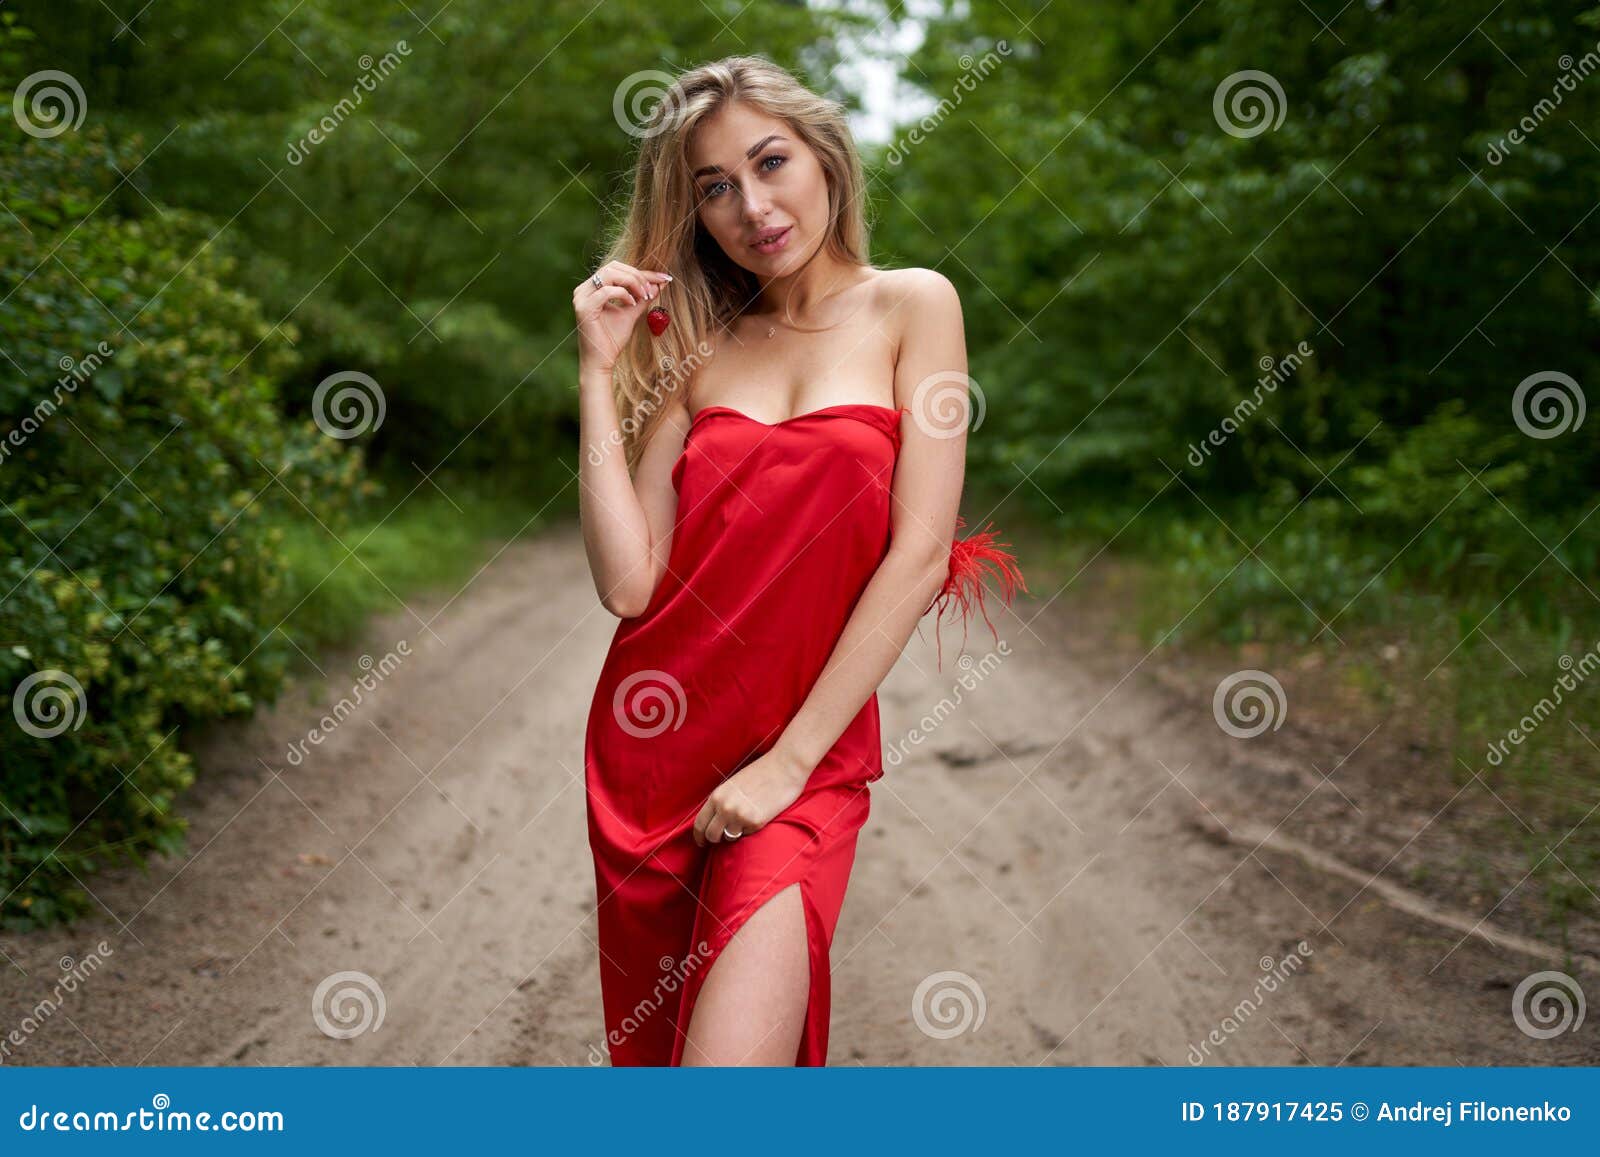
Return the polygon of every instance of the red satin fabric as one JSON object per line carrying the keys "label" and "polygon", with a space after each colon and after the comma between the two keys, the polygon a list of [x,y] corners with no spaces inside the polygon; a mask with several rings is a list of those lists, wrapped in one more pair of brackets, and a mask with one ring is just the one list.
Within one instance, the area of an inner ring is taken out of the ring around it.
{"label": "red satin fabric", "polygon": [[720,782],[772,746],[809,693],[889,544],[892,477],[900,443],[900,411],[870,404],[843,404],[768,425],[723,405],[698,410],[672,475],[679,501],[668,568],[642,615],[619,622],[588,713],[585,760],[589,833],[596,871],[600,971],[608,1049],[613,1065],[679,1065],[693,1003],[713,961],[747,917],[786,886],[800,884],[811,968],[808,1008],[796,1065],[824,1065],[829,1031],[829,951],[861,828],[871,807],[867,784],[883,776],[877,694],[871,696],[809,778],[802,796],[766,825],[733,841],[697,848],[691,830],[705,799]]}

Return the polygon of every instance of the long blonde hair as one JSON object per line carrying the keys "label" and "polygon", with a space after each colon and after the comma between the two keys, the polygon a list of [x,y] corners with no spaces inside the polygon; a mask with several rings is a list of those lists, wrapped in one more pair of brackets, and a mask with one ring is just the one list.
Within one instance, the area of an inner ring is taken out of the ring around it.
{"label": "long blonde hair", "polygon": [[868,229],[865,217],[865,178],[844,105],[813,92],[782,67],[761,56],[735,54],[678,74],[636,132],[641,137],[631,195],[623,220],[600,264],[614,259],[642,269],[670,271],[674,278],[658,302],[670,309],[671,326],[657,339],[639,325],[621,351],[613,371],[612,385],[630,471],[665,412],[667,398],[684,387],[712,348],[707,338],[714,326],[727,326],[757,298],[761,284],[755,276],[729,259],[697,220],[697,192],[686,153],[692,133],[707,118],[731,102],[739,101],[786,122],[818,157],[828,183],[830,226],[823,246],[837,261],[867,266]]}

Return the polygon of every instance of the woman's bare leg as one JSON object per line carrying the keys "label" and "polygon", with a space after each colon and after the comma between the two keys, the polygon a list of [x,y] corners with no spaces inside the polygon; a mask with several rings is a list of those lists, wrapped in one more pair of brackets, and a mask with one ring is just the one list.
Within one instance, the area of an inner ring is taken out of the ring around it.
{"label": "woman's bare leg", "polygon": [[775,894],[744,922],[716,959],[697,996],[687,1032],[681,1063],[685,1066],[793,1065],[799,1048],[809,996],[810,968],[804,909],[798,882]]}

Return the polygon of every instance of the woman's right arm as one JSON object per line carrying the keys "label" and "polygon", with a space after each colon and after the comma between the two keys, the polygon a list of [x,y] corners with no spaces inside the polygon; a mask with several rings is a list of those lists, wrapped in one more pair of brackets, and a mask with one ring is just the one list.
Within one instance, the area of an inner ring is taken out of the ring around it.
{"label": "woman's right arm", "polygon": [[643,612],[667,564],[677,498],[669,477],[687,435],[688,412],[680,396],[669,399],[667,413],[640,455],[635,477],[629,476],[612,388],[612,368],[635,323],[658,297],[667,276],[611,261],[598,272],[606,284],[602,290],[587,280],[574,289],[574,305],[580,337],[579,404],[580,438],[579,511],[589,565],[601,603],[619,617],[633,617]]}

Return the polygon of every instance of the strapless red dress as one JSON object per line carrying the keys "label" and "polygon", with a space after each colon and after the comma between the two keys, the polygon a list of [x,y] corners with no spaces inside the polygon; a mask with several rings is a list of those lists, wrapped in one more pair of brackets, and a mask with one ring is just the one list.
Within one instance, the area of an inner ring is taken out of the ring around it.
{"label": "strapless red dress", "polygon": [[[697,847],[692,824],[714,787],[775,744],[816,681],[890,542],[891,483],[900,445],[901,410],[865,403],[834,405],[770,425],[723,405],[698,410],[671,475],[679,499],[667,570],[642,614],[620,621],[602,668],[586,724],[585,759],[588,828],[596,875],[598,949],[607,1049],[613,1065],[679,1065],[696,995],[722,948],[752,913],[789,884],[800,883],[810,962],[809,1000],[796,1065],[824,1065],[830,1026],[829,952],[860,830],[869,813],[869,783],[883,776],[877,694],[871,696],[809,778],[800,797],[768,824],[733,841]],[[930,607],[937,623],[949,607],[964,621],[981,602],[985,567],[1008,604],[1023,576],[987,530],[954,543],[948,581]]]}

